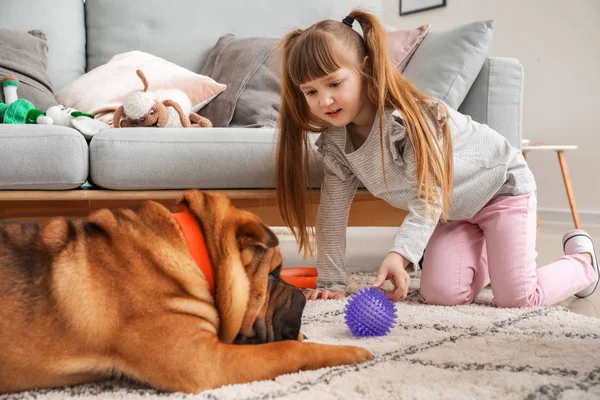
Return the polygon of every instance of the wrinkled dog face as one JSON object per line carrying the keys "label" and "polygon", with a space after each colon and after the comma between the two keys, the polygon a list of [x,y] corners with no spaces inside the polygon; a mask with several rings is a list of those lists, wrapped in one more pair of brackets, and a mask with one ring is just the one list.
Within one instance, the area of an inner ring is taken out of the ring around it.
{"label": "wrinkled dog face", "polygon": [[[196,216],[207,239],[206,244],[216,269],[216,305],[220,314],[221,323],[219,336],[222,341],[253,344],[292,339],[303,339],[299,332],[302,314],[306,301],[302,291],[280,279],[279,273],[282,267],[282,260],[277,236],[261,220],[256,214],[237,209],[224,194],[201,192],[192,190],[185,193],[179,204]],[[227,290],[219,290],[219,287],[227,287]]]}
{"label": "wrinkled dog face", "polygon": [[[300,330],[302,314],[306,303],[305,295],[298,288],[283,281],[280,277],[280,272],[282,268],[282,260],[278,245],[271,248],[256,248],[251,250],[254,254],[245,265],[249,277],[257,273],[262,275],[259,280],[253,281],[262,287],[262,291],[250,291],[254,294],[249,298],[248,308],[240,332],[236,338],[234,343],[243,344],[255,344],[286,340],[296,340],[300,338]],[[269,228],[264,227],[269,233],[277,241],[276,237]],[[263,263],[268,263],[268,268],[259,266]]]}

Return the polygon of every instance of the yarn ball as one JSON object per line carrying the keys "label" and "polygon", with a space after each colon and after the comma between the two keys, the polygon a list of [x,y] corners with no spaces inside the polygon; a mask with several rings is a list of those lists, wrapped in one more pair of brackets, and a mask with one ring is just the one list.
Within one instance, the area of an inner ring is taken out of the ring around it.
{"label": "yarn ball", "polygon": [[389,333],[391,329],[395,324],[397,317],[395,305],[387,296],[383,290],[373,287],[361,289],[350,298],[345,308],[345,321],[351,333],[355,336],[362,337],[383,336]]}

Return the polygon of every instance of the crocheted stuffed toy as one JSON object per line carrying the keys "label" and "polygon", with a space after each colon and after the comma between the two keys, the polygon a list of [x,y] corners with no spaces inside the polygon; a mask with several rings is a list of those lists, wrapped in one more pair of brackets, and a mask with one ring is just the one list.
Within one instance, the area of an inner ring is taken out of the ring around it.
{"label": "crocheted stuffed toy", "polygon": [[53,120],[42,111],[36,109],[33,103],[25,99],[18,99],[17,90],[19,85],[19,81],[17,77],[12,75],[7,75],[2,81],[2,87],[5,99],[5,103],[0,102],[0,117],[4,124],[45,124],[49,125],[53,124]]}
{"label": "crocheted stuffed toy", "polygon": [[212,123],[207,119],[195,113],[191,112],[192,105],[188,96],[183,91],[176,89],[164,89],[148,90],[148,83],[146,78],[141,70],[135,71],[142,81],[145,90],[140,90],[134,91],[126,95],[122,106],[117,109],[113,117],[113,127],[147,127],[151,126],[164,127],[212,127]]}
{"label": "crocheted stuffed toy", "polygon": [[111,126],[104,122],[94,119],[94,115],[81,112],[74,109],[66,107],[62,105],[57,105],[49,108],[46,112],[47,115],[53,119],[55,125],[70,127],[78,130],[83,134],[86,139],[90,140],[94,134],[102,130],[110,128]]}
{"label": "crocheted stuffed toy", "polygon": [[46,116],[47,115],[53,119],[55,125],[70,127],[73,127],[72,120],[78,117],[85,117],[93,119],[95,115],[81,112],[74,109],[66,107],[62,105],[51,106],[46,112]]}

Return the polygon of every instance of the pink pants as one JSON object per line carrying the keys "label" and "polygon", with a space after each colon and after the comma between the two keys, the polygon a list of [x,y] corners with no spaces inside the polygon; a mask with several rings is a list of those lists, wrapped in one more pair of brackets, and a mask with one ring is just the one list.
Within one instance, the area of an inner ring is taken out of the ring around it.
{"label": "pink pants", "polygon": [[421,294],[428,304],[445,305],[470,304],[487,283],[491,283],[495,305],[502,307],[517,307],[555,304],[592,284],[595,279],[595,272],[592,265],[581,255],[563,256],[553,263],[536,269],[536,193],[524,195],[500,197],[492,200],[471,219],[438,224],[427,245],[421,277]]}

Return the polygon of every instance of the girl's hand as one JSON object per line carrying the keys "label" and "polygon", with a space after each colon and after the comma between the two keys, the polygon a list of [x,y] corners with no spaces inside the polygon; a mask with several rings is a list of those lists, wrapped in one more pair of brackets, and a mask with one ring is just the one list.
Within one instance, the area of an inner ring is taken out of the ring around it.
{"label": "girl's hand", "polygon": [[322,300],[331,299],[336,300],[341,299],[345,296],[345,292],[334,291],[330,291],[326,289],[312,289],[305,292],[305,296],[307,300],[311,300],[324,299]]}
{"label": "girl's hand", "polygon": [[410,282],[410,278],[405,269],[409,262],[404,257],[399,254],[394,252],[390,252],[383,262],[378,272],[376,280],[372,287],[380,288],[386,280],[390,279],[394,287],[394,291],[386,291],[386,293],[391,300],[396,301],[405,299],[407,295]]}

